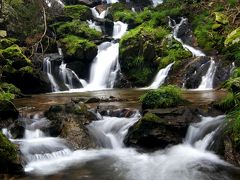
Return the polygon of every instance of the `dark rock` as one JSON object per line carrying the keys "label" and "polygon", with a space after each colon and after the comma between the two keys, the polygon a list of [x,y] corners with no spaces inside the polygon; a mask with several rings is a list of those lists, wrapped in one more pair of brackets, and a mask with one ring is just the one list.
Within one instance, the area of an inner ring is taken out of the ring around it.
{"label": "dark rock", "polygon": [[78,4],[85,5],[91,7],[97,6],[98,5],[102,3],[102,1],[100,0],[64,0],[64,2],[68,5],[73,5]]}
{"label": "dark rock", "polygon": [[136,109],[130,108],[125,108],[121,109],[116,106],[109,105],[103,106],[105,105],[99,105],[96,110],[97,111],[103,116],[120,117],[127,117],[125,118],[133,116],[137,112]]}
{"label": "dark rock", "polygon": [[23,138],[24,137],[25,127],[24,123],[21,121],[17,120],[11,125],[10,125],[9,129],[12,137],[11,138],[15,139],[19,138]]}
{"label": "dark rock", "polygon": [[151,110],[147,110],[143,113],[147,114],[130,128],[126,137],[124,141],[127,146],[140,147],[140,148],[149,149],[164,148],[169,145],[173,145],[181,143],[183,138],[184,138],[190,123],[197,122],[200,120],[199,114],[199,110],[197,108],[187,107],[176,107],[178,108],[155,109]]}
{"label": "dark rock", "polygon": [[100,98],[96,97],[92,97],[88,99],[84,102],[87,103],[96,103],[100,102]]}
{"label": "dark rock", "polygon": [[14,120],[18,118],[19,113],[13,103],[9,101],[0,101],[0,128],[3,128],[9,126],[13,121]]}

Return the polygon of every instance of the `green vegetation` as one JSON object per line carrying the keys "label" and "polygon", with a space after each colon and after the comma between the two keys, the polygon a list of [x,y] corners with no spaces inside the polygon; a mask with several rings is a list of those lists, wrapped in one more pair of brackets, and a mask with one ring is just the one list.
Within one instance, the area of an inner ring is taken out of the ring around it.
{"label": "green vegetation", "polygon": [[101,37],[101,32],[97,31],[94,29],[89,28],[89,25],[85,22],[75,20],[75,21],[68,22],[64,22],[58,23],[54,25],[53,25],[56,29],[56,31],[59,37],[63,37],[67,35],[73,35],[78,36],[82,38],[86,38],[90,40],[97,39]]}
{"label": "green vegetation", "polygon": [[76,36],[70,35],[69,35],[62,39],[60,40],[63,47],[67,56],[71,56],[81,58],[79,59],[83,59],[84,57],[84,53],[88,53],[88,52],[93,50],[94,49],[98,50],[97,49],[97,45],[92,42],[85,39],[80,38]]}
{"label": "green vegetation", "polygon": [[88,7],[84,5],[68,5],[70,6],[65,6],[64,9],[64,15],[67,17],[71,17],[69,18],[75,19],[88,20],[92,18],[92,13],[89,7]]}
{"label": "green vegetation", "polygon": [[167,86],[163,86],[156,90],[152,90],[140,97],[140,102],[141,100],[143,109],[152,108],[162,108],[173,107],[178,106],[181,102],[182,104],[183,100],[181,94],[181,89],[175,86],[169,85]]}
{"label": "green vegetation", "polygon": [[0,131],[0,157],[1,161],[5,160],[10,161],[16,161],[18,157],[16,147],[3,135]]}

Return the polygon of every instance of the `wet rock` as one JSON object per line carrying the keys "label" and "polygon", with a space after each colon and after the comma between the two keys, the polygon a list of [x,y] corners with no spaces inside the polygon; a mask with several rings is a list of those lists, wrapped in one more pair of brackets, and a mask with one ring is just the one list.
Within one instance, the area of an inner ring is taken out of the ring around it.
{"label": "wet rock", "polygon": [[12,144],[0,131],[0,174],[23,174],[23,168],[20,162],[20,160],[19,156],[17,152],[17,149],[14,144]]}
{"label": "wet rock", "polygon": [[98,118],[96,114],[92,111],[90,111],[86,105],[82,103],[76,103],[72,102],[64,105],[59,105],[51,106],[49,110],[45,112],[45,116],[50,120],[50,124],[44,131],[44,132],[48,132],[51,136],[58,136],[63,138],[67,140],[69,144],[73,146],[73,148],[78,149],[83,149],[94,148],[95,144],[92,140],[90,136],[86,127],[86,125],[90,123],[93,120],[97,120]]}
{"label": "wet rock", "polygon": [[25,127],[24,123],[21,121],[17,120],[11,125],[10,125],[9,129],[12,137],[10,138],[17,139],[22,138],[24,137]]}
{"label": "wet rock", "polygon": [[164,148],[169,145],[173,145],[181,143],[183,138],[184,138],[188,127],[190,123],[197,122],[200,120],[199,114],[199,110],[197,108],[185,107],[176,107],[178,108],[155,109],[144,111],[145,115],[136,123],[130,128],[126,137],[124,141],[127,146],[140,147],[148,150],[151,149],[151,150],[160,148]]}
{"label": "wet rock", "polygon": [[84,102],[87,103],[96,103],[100,102],[100,98],[96,97],[92,97],[88,99]]}
{"label": "wet rock", "polygon": [[136,109],[130,108],[122,108],[124,109],[119,108],[116,106],[110,106],[112,105],[108,106],[100,105],[99,107],[98,105],[97,111],[103,116],[120,117],[125,117],[127,118],[133,116],[135,113],[136,115]]}

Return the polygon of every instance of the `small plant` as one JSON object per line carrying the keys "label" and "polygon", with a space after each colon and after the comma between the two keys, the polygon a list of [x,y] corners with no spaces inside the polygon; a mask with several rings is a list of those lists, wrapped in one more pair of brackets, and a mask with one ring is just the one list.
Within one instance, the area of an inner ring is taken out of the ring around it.
{"label": "small plant", "polygon": [[161,108],[174,107],[178,105],[182,102],[183,102],[183,99],[181,95],[181,89],[177,87],[172,85],[167,85],[169,86],[163,86],[156,90],[152,90],[140,97],[140,101],[142,102],[142,107],[143,109],[152,108]]}

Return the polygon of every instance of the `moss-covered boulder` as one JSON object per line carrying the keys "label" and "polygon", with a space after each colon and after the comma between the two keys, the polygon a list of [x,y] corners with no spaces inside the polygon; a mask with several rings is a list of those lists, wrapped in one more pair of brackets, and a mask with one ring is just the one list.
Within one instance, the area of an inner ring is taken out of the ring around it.
{"label": "moss-covered boulder", "polygon": [[22,50],[21,49],[18,45],[13,45],[5,49],[1,50],[0,49],[0,54],[3,56],[4,60],[3,62],[0,62],[0,64],[4,65],[9,64],[11,64],[12,67],[16,69],[19,69],[23,67],[31,65],[31,61],[24,55]]}
{"label": "moss-covered boulder", "polygon": [[55,26],[58,37],[63,37],[67,35],[74,35],[91,40],[100,39],[101,37],[101,32],[94,30],[96,29],[91,29],[87,23],[86,22],[74,20],[75,21],[67,22],[57,23],[53,26]]}
{"label": "moss-covered boulder", "polygon": [[227,37],[224,43],[226,47],[227,46],[232,45],[240,42],[240,27],[238,27],[238,28],[231,32]]}
{"label": "moss-covered boulder", "polygon": [[2,174],[7,173],[11,173],[18,174],[23,173],[23,168],[20,163],[19,158],[16,147],[0,132],[0,173]]}
{"label": "moss-covered boulder", "polygon": [[140,101],[142,102],[142,109],[155,108],[162,108],[175,107],[183,103],[183,99],[181,95],[181,89],[175,86],[169,85],[167,86],[163,86],[158,89],[149,91],[140,97]]}
{"label": "moss-covered boulder", "polygon": [[84,5],[69,5],[64,7],[64,16],[69,17],[73,19],[77,19],[86,20],[92,19],[92,13],[89,7],[88,7]]}
{"label": "moss-covered boulder", "polygon": [[161,53],[161,42],[164,37],[170,32],[163,28],[153,28],[149,26],[140,26],[130,31],[124,36],[122,38],[120,42],[120,62],[122,71],[135,86],[144,86],[148,85],[156,73],[158,69],[158,63],[156,63],[156,59]]}
{"label": "moss-covered boulder", "polygon": [[64,38],[60,40],[64,55],[65,59],[67,62],[72,61],[83,61],[87,63],[89,65],[97,54],[97,45],[94,43],[86,39],[81,38],[76,36],[70,35],[69,35]]}

